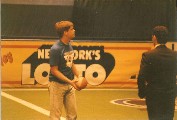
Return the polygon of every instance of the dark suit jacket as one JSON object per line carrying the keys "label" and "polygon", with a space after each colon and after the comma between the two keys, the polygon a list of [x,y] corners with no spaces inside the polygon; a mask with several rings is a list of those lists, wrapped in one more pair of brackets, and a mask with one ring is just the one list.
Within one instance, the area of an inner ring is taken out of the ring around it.
{"label": "dark suit jacket", "polygon": [[145,97],[147,93],[161,92],[162,93],[171,92],[175,92],[176,86],[177,65],[177,52],[175,52],[169,49],[164,45],[160,45],[154,49],[146,52],[142,54],[142,58],[141,62],[140,69],[138,77],[138,94],[140,98],[144,98]]}

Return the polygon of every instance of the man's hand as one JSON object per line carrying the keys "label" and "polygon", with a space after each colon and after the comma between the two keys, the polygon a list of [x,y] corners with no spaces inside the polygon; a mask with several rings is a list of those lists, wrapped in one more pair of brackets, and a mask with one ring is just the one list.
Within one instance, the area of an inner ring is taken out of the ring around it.
{"label": "man's hand", "polygon": [[78,82],[78,79],[74,80],[73,79],[70,83],[76,90],[80,91],[81,89],[77,87],[76,83]]}

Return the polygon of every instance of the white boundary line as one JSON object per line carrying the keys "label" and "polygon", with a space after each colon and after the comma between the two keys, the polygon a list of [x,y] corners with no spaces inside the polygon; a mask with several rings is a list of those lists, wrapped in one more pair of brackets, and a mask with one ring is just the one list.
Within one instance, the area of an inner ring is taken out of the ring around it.
{"label": "white boundary line", "polygon": [[[1,96],[5,97],[16,102],[21,104],[29,108],[41,113],[47,116],[49,116],[50,112],[49,111],[38,106],[33,104],[26,101],[13,96],[1,91]],[[67,120],[63,117],[61,117],[61,120]]]}

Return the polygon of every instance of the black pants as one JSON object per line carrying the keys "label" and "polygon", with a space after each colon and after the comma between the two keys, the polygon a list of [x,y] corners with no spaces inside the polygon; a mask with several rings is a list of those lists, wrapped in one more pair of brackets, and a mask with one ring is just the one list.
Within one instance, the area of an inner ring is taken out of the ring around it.
{"label": "black pants", "polygon": [[171,93],[166,94],[162,93],[150,93],[152,94],[147,94],[146,98],[146,102],[148,114],[149,120],[173,120],[175,107],[175,94],[169,94]]}

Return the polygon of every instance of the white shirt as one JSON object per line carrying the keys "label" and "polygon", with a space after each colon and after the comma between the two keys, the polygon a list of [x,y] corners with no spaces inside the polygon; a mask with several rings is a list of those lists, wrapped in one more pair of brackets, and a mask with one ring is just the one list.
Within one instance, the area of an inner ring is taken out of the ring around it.
{"label": "white shirt", "polygon": [[161,45],[166,45],[164,44],[159,44],[155,45],[155,48]]}

